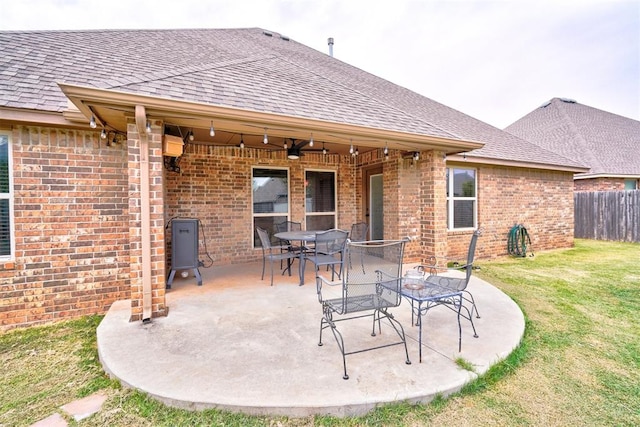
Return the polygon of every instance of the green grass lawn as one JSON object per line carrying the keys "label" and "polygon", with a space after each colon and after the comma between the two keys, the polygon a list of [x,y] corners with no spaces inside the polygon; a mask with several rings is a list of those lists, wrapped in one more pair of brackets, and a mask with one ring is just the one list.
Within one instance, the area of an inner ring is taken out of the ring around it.
{"label": "green grass lawn", "polygon": [[213,410],[193,412],[168,408],[138,392],[123,389],[105,377],[97,359],[95,330],[101,318],[97,316],[45,326],[13,331],[0,335],[0,426],[27,426],[56,412],[60,406],[98,390],[103,390],[110,396],[101,412],[79,423],[68,419],[70,425],[91,426],[179,426],[204,425],[237,426],[412,426],[435,425],[550,426],[585,425],[638,426],[640,422],[640,246],[636,244],[576,240],[576,248],[540,253],[528,258],[507,258],[479,263],[481,270],[474,273],[503,290],[519,304],[528,319],[523,343],[507,358],[461,392],[447,399],[437,399],[429,405],[411,405],[400,403],[380,408],[364,417],[341,419],[326,417],[291,419],[280,417],[252,417]]}

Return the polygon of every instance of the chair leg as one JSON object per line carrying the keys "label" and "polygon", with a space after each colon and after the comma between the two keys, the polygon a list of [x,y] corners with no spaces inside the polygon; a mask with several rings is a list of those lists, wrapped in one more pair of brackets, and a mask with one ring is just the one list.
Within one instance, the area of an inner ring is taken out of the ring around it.
{"label": "chair leg", "polygon": [[264,280],[265,267],[265,263],[266,263],[265,257],[263,257],[262,262],[262,273],[261,280]]}
{"label": "chair leg", "polygon": [[343,379],[348,381],[349,377],[347,373],[346,362],[346,355],[345,351],[344,342],[342,335],[337,329],[335,324],[332,320],[328,320],[324,315],[321,320],[320,330],[320,334],[318,346],[323,346],[322,339],[322,334],[323,330],[330,327],[333,334],[343,358],[343,366],[344,372]]}
{"label": "chair leg", "polygon": [[344,341],[341,333],[336,328],[335,324],[331,324],[331,330],[336,340],[338,346],[342,355],[344,372],[343,379],[348,381],[349,377],[347,373],[346,360],[346,356],[345,352]]}
{"label": "chair leg", "polygon": [[473,309],[470,311],[463,303],[462,307],[467,313],[468,317],[463,314],[462,315],[462,316],[470,321],[474,334],[474,338],[478,338],[478,335],[475,326],[473,322],[473,314],[472,316]]}
{"label": "chair leg", "polygon": [[463,298],[468,301],[472,304],[472,306],[471,315],[475,310],[476,316],[476,318],[480,318],[479,312],[473,296],[469,291],[466,290],[462,292],[466,293],[469,297],[470,298]]}
{"label": "chair leg", "polygon": [[461,339],[462,330],[460,318],[461,316],[461,310],[463,305],[463,301],[462,294],[460,294],[460,298],[458,308],[457,318],[459,331],[459,352],[461,352]]}
{"label": "chair leg", "polygon": [[298,285],[303,287],[305,274],[306,262],[306,257],[304,257],[298,262],[300,262],[301,278],[302,282]]}
{"label": "chair leg", "polygon": [[270,263],[271,271],[271,284],[269,285],[273,286],[273,260],[272,258]]}

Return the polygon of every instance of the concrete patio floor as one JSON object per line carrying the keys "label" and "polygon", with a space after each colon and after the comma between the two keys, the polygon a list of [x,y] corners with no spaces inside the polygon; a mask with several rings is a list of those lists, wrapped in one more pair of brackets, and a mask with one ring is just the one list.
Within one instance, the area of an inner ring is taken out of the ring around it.
{"label": "concrete patio floor", "polygon": [[[383,404],[396,401],[429,402],[437,395],[451,394],[504,358],[518,345],[524,332],[524,316],[513,300],[491,285],[473,276],[469,288],[476,300],[481,317],[473,319],[479,336],[475,339],[469,322],[463,318],[462,352],[458,352],[458,332],[455,312],[443,307],[434,308],[423,320],[423,361],[418,362],[418,327],[411,325],[411,308],[407,300],[391,311],[404,327],[412,365],[406,365],[403,346],[394,346],[347,356],[348,380],[343,380],[342,358],[332,334],[327,330],[323,336],[324,346],[318,346],[321,307],[317,299],[313,269],[308,268],[305,286],[298,286],[297,263],[291,277],[275,272],[274,287],[269,286],[268,265],[265,280],[260,281],[261,263],[253,263],[224,267],[200,268],[204,286],[197,286],[192,273],[186,280],[177,276],[167,294],[168,316],[154,319],[151,323],[129,322],[130,301],[119,301],[112,306],[97,330],[99,356],[105,371],[125,385],[142,391],[170,406],[196,410],[215,408],[255,415],[281,415],[301,417],[317,414],[340,416],[362,415]],[[383,324],[382,335],[370,336],[370,319],[340,323],[347,349],[363,348],[396,336],[390,327]],[[455,358],[462,358],[474,366],[475,372],[464,370],[455,363]]]}

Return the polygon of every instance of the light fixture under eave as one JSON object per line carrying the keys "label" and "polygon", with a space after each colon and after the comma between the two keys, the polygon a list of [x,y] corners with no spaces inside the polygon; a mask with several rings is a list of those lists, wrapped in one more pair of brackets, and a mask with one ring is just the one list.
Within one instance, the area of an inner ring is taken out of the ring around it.
{"label": "light fixture under eave", "polygon": [[97,126],[96,122],[95,117],[96,116],[92,115],[89,124],[92,129],[95,129]]}
{"label": "light fixture under eave", "polygon": [[265,131],[263,141],[264,144],[268,144],[269,140],[268,142],[267,130],[265,127]]}
{"label": "light fixture under eave", "polygon": [[194,131],[190,130],[188,136],[188,140],[190,141],[194,141],[195,137],[193,132]]}
{"label": "light fixture under eave", "polygon": [[214,137],[215,135],[215,131],[213,126],[213,122],[211,120],[211,123],[209,133],[211,137]]}
{"label": "light fixture under eave", "polygon": [[152,130],[151,126],[151,122],[148,120],[147,119],[146,126],[146,133],[149,134],[150,134]]}
{"label": "light fixture under eave", "polygon": [[419,152],[414,152],[413,156],[413,160],[416,161],[420,160],[419,159]]}
{"label": "light fixture under eave", "polygon": [[323,143],[322,154],[325,155],[327,154],[327,151],[325,147],[324,142]]}
{"label": "light fixture under eave", "polygon": [[314,143],[313,135],[312,132],[310,138],[309,142],[309,146],[312,147],[313,147]]}
{"label": "light fixture under eave", "polygon": [[240,145],[239,145],[241,149],[245,148],[245,145],[243,140],[243,136],[241,133],[241,138]]}
{"label": "light fixture under eave", "polygon": [[106,139],[107,137],[107,133],[104,127],[101,132],[101,136],[100,134],[101,139]]}
{"label": "light fixture under eave", "polygon": [[299,159],[299,152],[296,150],[291,149],[293,150],[288,150],[287,158],[291,160],[295,160]]}

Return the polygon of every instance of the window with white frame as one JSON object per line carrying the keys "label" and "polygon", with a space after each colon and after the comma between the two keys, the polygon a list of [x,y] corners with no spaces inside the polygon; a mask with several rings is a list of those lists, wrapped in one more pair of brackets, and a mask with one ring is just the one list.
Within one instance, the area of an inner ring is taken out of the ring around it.
{"label": "window with white frame", "polygon": [[472,229],[477,227],[477,173],[476,169],[466,168],[451,167],[447,169],[447,226],[449,230],[462,229]]}
{"label": "window with white frame", "polygon": [[260,241],[254,228],[258,226],[266,230],[271,236],[276,232],[275,225],[288,220],[290,207],[289,202],[289,173],[287,169],[269,168],[256,168],[252,169],[252,208],[254,239],[254,247],[260,247]]}
{"label": "window with white frame", "polygon": [[337,223],[336,200],[336,175],[335,171],[310,170],[305,170],[305,210],[306,214],[305,221],[306,230],[325,230],[335,228]]}
{"label": "window with white frame", "polygon": [[11,161],[10,157],[11,153],[9,141],[9,135],[0,133],[0,260],[5,259],[9,259],[13,256],[12,231],[12,207],[13,195],[11,171]]}

